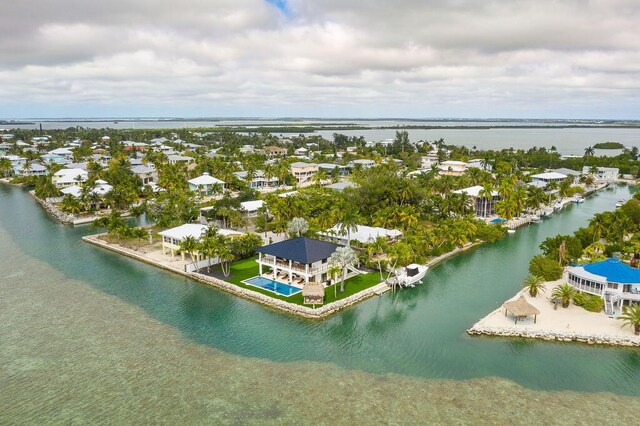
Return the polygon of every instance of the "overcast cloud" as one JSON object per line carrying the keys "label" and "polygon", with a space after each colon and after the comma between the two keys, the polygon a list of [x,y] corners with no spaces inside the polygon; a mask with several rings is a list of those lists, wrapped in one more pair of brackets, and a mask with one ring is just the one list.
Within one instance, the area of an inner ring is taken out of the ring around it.
{"label": "overcast cloud", "polygon": [[177,1],[155,0],[24,0],[0,3],[0,117],[125,116],[220,116],[477,117],[640,118],[640,1],[636,0],[482,0],[185,0]]}

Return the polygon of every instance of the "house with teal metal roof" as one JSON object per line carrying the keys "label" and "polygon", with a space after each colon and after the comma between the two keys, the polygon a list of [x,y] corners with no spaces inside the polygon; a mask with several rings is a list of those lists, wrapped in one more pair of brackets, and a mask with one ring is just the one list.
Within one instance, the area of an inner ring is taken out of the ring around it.
{"label": "house with teal metal roof", "polygon": [[612,316],[619,315],[622,310],[622,306],[628,306],[635,303],[640,303],[640,269],[633,268],[620,260],[615,258],[610,258],[602,261],[569,268],[568,273],[568,283],[579,291],[602,297],[605,302],[605,314]]}

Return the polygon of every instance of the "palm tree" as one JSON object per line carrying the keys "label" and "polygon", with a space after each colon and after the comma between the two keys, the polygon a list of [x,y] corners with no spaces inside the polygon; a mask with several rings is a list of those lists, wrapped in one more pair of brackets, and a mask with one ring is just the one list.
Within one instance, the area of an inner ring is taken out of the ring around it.
{"label": "palm tree", "polygon": [[234,259],[234,255],[230,251],[227,242],[225,238],[221,238],[219,244],[217,253],[220,263],[223,274],[227,278],[230,274],[230,264]]}
{"label": "palm tree", "polygon": [[357,212],[357,210],[349,206],[344,211],[338,225],[340,232],[347,235],[347,246],[350,247],[351,235],[351,231],[357,231],[360,218]]}
{"label": "palm tree", "polygon": [[623,327],[627,325],[634,328],[634,335],[640,335],[640,305],[635,304],[631,306],[624,306],[622,315],[618,319],[624,322]]}
{"label": "palm tree", "polygon": [[308,221],[302,218],[296,217],[289,222],[287,228],[287,232],[290,237],[300,237],[309,230],[309,225]]}
{"label": "palm tree", "polygon": [[584,151],[584,155],[587,157],[592,156],[595,154],[595,149],[592,147],[586,147]]}
{"label": "palm tree", "polygon": [[522,288],[528,289],[530,296],[535,298],[540,291],[544,292],[545,289],[544,280],[541,276],[530,275],[526,277],[522,284]]}
{"label": "palm tree", "polygon": [[490,215],[492,209],[493,193],[493,185],[487,182],[483,186],[478,195],[483,201],[483,206],[481,214],[482,217],[486,217]]}
{"label": "palm tree", "polygon": [[328,268],[327,273],[328,275],[331,279],[333,283],[334,287],[334,298],[337,298],[337,277],[341,274],[343,269],[339,263],[335,262],[330,262]]}
{"label": "palm tree", "polygon": [[376,257],[381,280],[383,279],[382,272],[381,261],[381,257],[385,252],[387,248],[387,240],[385,237],[379,236],[368,246],[367,251],[370,258]]}
{"label": "palm tree", "polygon": [[338,247],[335,251],[330,258],[330,263],[336,264],[340,266],[341,270],[341,277],[340,292],[344,292],[344,283],[348,267],[353,265],[357,261],[357,257],[354,251],[349,247]]}
{"label": "palm tree", "polygon": [[193,262],[194,260],[194,253],[197,249],[199,244],[197,240],[192,236],[188,236],[180,242],[179,246],[181,252],[185,253],[189,254]]}
{"label": "palm tree", "polygon": [[61,210],[67,213],[74,214],[78,214],[83,211],[83,207],[79,200],[70,194],[66,194],[63,198],[60,204]]}
{"label": "palm tree", "polygon": [[576,292],[576,291],[570,284],[564,283],[566,284],[559,285],[554,288],[551,294],[552,298],[560,298],[561,302],[563,308],[568,308],[569,304]]}

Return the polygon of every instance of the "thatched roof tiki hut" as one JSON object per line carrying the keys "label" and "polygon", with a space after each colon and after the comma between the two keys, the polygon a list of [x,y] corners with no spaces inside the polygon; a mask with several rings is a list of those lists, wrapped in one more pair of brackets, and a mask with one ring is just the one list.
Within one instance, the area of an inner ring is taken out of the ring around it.
{"label": "thatched roof tiki hut", "polygon": [[528,302],[522,294],[518,299],[514,301],[509,301],[504,303],[503,306],[505,310],[505,317],[509,313],[515,317],[515,324],[517,324],[518,320],[522,320],[529,316],[534,315],[534,324],[537,320],[537,315],[541,313],[539,310]]}
{"label": "thatched roof tiki hut", "polygon": [[310,304],[314,305],[318,304],[322,305],[324,298],[324,287],[321,283],[317,282],[310,282],[305,284],[302,291],[303,301],[304,304]]}

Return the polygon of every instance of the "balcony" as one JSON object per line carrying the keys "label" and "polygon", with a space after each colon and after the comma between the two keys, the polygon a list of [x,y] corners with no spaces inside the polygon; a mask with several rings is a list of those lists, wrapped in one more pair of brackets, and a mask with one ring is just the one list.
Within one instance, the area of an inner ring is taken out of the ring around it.
{"label": "balcony", "polygon": [[257,261],[263,265],[275,268],[286,270],[290,270],[298,273],[310,275],[314,275],[323,273],[327,272],[328,268],[328,264],[324,264],[318,267],[309,267],[307,270],[304,264],[293,262],[290,265],[288,260],[280,259],[276,258],[272,256],[265,255]]}

